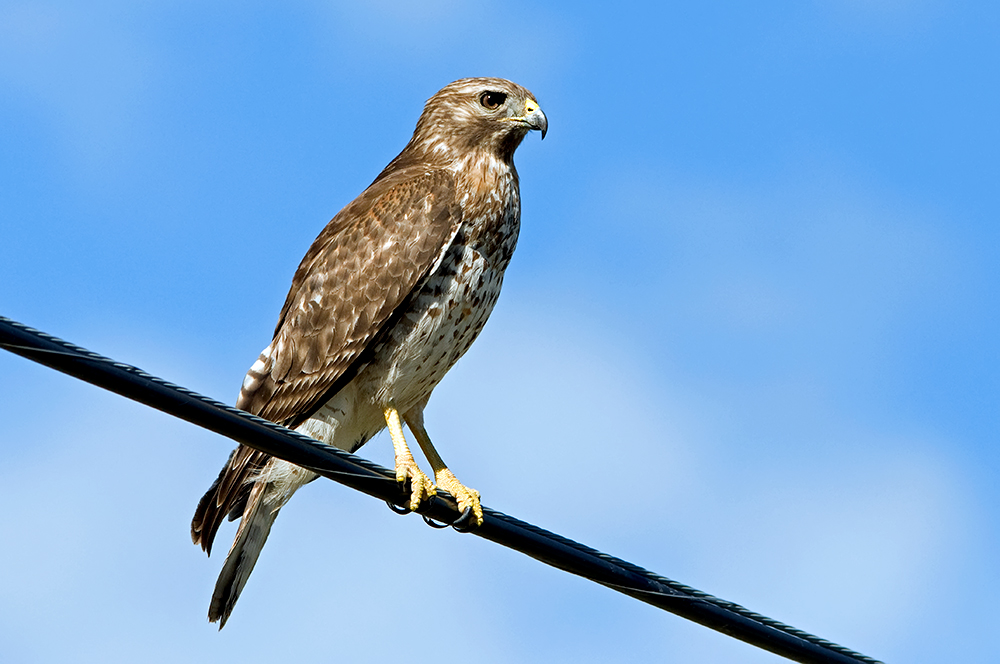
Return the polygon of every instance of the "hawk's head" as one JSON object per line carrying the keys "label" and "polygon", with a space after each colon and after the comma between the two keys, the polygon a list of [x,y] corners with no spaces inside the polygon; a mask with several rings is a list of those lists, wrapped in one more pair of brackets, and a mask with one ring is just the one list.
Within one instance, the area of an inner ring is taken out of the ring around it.
{"label": "hawk's head", "polygon": [[428,100],[408,147],[419,151],[432,160],[443,158],[449,161],[467,154],[471,151],[489,151],[505,161],[510,161],[516,148],[530,130],[540,130],[544,139],[547,128],[547,119],[533,95],[526,89],[508,80],[496,78],[469,78],[456,81],[446,86]]}

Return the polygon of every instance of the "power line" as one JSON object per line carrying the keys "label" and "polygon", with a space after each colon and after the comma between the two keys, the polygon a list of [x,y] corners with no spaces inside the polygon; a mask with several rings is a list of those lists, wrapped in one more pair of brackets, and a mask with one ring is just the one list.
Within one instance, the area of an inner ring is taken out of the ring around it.
{"label": "power line", "polygon": [[[402,508],[408,502],[409,492],[395,481],[394,474],[381,466],[150,375],[133,366],[117,362],[0,316],[0,346],[11,352],[235,440],[240,443],[310,469],[323,476]],[[468,532],[528,555],[551,566],[586,578],[622,593],[794,661],[811,664],[882,664],[871,658],[690,587],[492,509],[484,508],[484,524]],[[454,524],[462,517],[453,498],[441,491],[420,507],[419,514],[444,524]]]}

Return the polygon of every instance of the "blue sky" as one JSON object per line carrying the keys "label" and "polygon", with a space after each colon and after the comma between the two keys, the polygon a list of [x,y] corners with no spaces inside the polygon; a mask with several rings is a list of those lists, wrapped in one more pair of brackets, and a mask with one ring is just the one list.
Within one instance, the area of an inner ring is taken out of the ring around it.
{"label": "blue sky", "polygon": [[[453,78],[482,75],[509,77],[534,91],[551,123],[546,141],[530,135],[516,155],[522,184],[522,235],[499,303],[482,337],[434,393],[426,421],[444,458],[489,505],[884,660],[995,662],[999,594],[1000,260],[999,8],[995,3],[928,0],[662,3],[378,2],[365,3],[3,2],[0,17],[0,313],[230,403],[271,331],[293,271],[315,234],[405,145],[425,99]],[[474,538],[432,529],[328,481],[311,484],[284,510],[230,623],[220,634],[204,618],[222,555],[207,559],[187,538],[192,509],[231,449],[230,442],[8,354],[0,354],[0,501],[7,506],[0,566],[0,659],[13,662],[270,661],[277,657],[363,662],[456,658],[479,662],[774,662],[776,657]],[[388,465],[392,447],[384,433],[361,452]]]}

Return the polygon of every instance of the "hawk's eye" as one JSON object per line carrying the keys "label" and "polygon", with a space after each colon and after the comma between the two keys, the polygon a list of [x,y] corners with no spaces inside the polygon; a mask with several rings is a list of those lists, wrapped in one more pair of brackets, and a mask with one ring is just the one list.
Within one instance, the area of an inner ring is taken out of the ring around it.
{"label": "hawk's eye", "polygon": [[481,105],[488,110],[494,110],[500,107],[505,101],[507,97],[506,93],[492,91],[488,91],[482,93],[479,99]]}

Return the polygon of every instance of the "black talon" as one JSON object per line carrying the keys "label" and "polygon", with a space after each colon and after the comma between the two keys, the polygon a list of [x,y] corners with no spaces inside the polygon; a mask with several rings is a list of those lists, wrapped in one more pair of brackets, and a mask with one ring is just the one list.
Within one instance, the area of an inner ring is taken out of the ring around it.
{"label": "black talon", "polygon": [[387,500],[386,503],[391,510],[396,513],[403,515],[411,513],[412,510],[404,506],[398,506],[391,502]]}
{"label": "black talon", "polygon": [[452,524],[444,523],[440,523],[435,521],[429,517],[425,515],[421,515],[426,524],[437,529],[441,529],[446,528]]}
{"label": "black talon", "polygon": [[471,506],[466,508],[462,513],[451,525],[456,531],[462,533],[471,532],[476,526],[474,520],[474,513]]}

